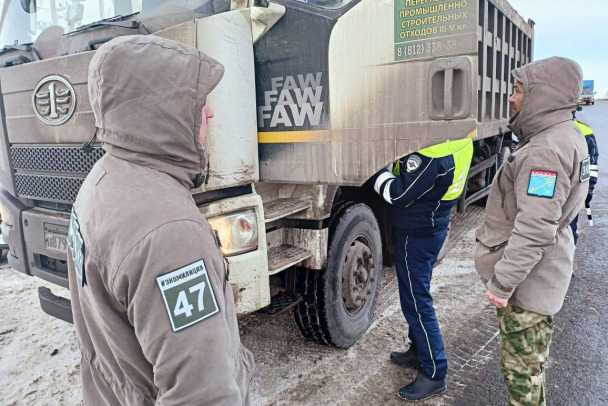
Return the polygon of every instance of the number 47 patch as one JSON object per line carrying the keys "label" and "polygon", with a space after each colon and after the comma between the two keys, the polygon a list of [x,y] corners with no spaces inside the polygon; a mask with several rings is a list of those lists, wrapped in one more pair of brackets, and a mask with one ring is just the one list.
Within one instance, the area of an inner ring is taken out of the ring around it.
{"label": "number 47 patch", "polygon": [[201,260],[156,278],[158,284],[162,294],[173,330],[177,331],[201,321],[219,312],[219,310],[213,289],[210,283],[204,262],[201,258]]}

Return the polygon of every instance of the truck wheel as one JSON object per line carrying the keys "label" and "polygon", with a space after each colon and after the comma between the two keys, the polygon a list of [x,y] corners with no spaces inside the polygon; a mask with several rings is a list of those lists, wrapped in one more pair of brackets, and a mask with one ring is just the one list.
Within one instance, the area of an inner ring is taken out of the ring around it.
{"label": "truck wheel", "polygon": [[367,329],[371,323],[377,303],[382,269],[382,249],[380,231],[377,221],[371,209],[364,204],[344,205],[334,216],[330,224],[330,238],[327,267],[322,271],[299,268],[296,272],[296,290],[304,299],[294,310],[295,320],[304,337],[322,344],[344,348],[351,347]]}

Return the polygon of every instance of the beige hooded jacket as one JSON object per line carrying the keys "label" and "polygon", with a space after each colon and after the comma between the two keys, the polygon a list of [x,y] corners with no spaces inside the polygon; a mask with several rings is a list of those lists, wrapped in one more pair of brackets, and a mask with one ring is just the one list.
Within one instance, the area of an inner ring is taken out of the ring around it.
{"label": "beige hooded jacket", "polygon": [[569,225],[582,207],[588,190],[588,181],[581,180],[581,169],[589,155],[584,138],[572,121],[572,112],[576,106],[582,88],[582,73],[580,67],[569,59],[554,57],[526,65],[513,71],[514,78],[524,84],[524,103],[520,113],[511,118],[510,127],[520,140],[518,148],[505,163],[493,181],[486,207],[485,223],[475,232],[478,242],[475,260],[477,270],[489,290],[495,295],[525,309],[545,315],[554,315],[561,308],[572,274],[574,249],[573,236]]}
{"label": "beige hooded jacket", "polygon": [[153,36],[128,36],[115,39],[101,46],[92,59],[89,70],[89,93],[98,129],[98,137],[107,153],[94,167],[86,179],[75,202],[70,227],[69,274],[74,322],[82,355],[82,375],[85,405],[248,405],[248,388],[253,370],[253,356],[241,345],[232,294],[225,265],[214,232],[200,214],[190,192],[205,167],[205,155],[198,138],[206,96],[224,75],[222,65],[193,48]]}

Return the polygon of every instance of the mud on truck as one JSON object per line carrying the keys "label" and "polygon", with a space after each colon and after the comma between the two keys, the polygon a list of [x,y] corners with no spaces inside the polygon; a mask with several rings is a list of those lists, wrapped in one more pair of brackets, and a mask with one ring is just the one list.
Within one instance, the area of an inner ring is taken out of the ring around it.
{"label": "mud on truck", "polygon": [[[458,203],[458,211],[487,195],[492,178],[510,150],[511,134],[506,126],[513,83],[509,70],[532,61],[533,21],[526,21],[504,0],[156,0],[8,0],[3,3],[0,30],[0,159],[1,234],[9,245],[8,261],[13,269],[68,289],[66,258],[69,212],[85,176],[104,152],[94,138],[95,126],[87,91],[87,68],[97,46],[117,36],[137,34],[162,36],[194,46],[223,63],[226,75],[207,100],[215,112],[205,145],[210,157],[207,182],[192,193],[201,213],[219,233],[231,272],[231,282],[239,314],[258,312],[270,317],[291,310],[304,337],[341,348],[350,347],[369,327],[378,300],[383,264],[388,265],[393,248],[382,201],[365,183],[379,169],[413,151],[453,139],[474,138],[475,151],[465,192]],[[71,322],[70,301],[45,287],[38,288],[41,307],[48,314]]]}

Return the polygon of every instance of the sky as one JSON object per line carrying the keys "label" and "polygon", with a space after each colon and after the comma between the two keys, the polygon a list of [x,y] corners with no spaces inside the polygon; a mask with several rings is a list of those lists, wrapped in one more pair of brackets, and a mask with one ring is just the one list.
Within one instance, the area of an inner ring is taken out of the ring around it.
{"label": "sky", "polygon": [[507,0],[526,21],[530,17],[535,23],[534,59],[538,60],[552,56],[562,56],[570,58],[578,62],[582,69],[585,80],[595,80],[596,98],[608,98],[608,0]]}
{"label": "sky", "polygon": [[[565,56],[577,61],[582,67],[585,80],[595,80],[596,97],[608,98],[608,0],[508,0],[511,5],[526,19],[530,18],[535,21],[535,41],[534,56],[535,60],[541,59],[552,56]],[[0,0],[0,4],[5,2]]]}

